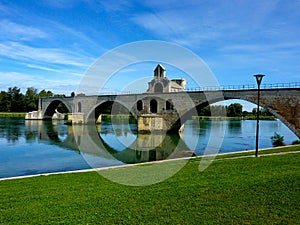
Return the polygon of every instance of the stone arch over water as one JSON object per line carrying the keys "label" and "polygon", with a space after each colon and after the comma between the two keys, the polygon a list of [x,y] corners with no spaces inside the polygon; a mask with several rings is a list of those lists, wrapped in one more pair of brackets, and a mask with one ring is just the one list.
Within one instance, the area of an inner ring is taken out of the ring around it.
{"label": "stone arch over water", "polygon": [[106,100],[108,101],[103,101],[99,103],[92,108],[88,114],[86,118],[89,123],[93,123],[97,121],[97,120],[101,114],[108,114],[112,115],[119,114],[135,116],[134,112],[132,112],[132,110],[127,108],[122,102],[115,100]]}
{"label": "stone arch over water", "polygon": [[51,102],[47,107],[44,113],[43,118],[44,119],[51,119],[56,111],[56,110],[59,105],[59,104],[63,104],[66,108],[69,111],[67,112],[72,112],[72,108],[71,110],[70,106],[60,99],[56,99],[52,101]]}

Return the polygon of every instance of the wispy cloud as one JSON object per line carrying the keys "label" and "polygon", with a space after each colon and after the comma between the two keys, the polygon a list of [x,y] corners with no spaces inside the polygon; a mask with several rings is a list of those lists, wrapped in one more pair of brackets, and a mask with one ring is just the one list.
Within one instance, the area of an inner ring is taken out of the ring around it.
{"label": "wispy cloud", "polygon": [[74,66],[87,67],[94,59],[87,57],[86,59],[83,55],[79,55],[73,52],[67,50],[52,48],[37,48],[25,45],[15,42],[7,42],[0,45],[0,54],[3,57],[7,57],[24,61],[29,61],[46,62],[52,64],[59,64],[70,65]]}
{"label": "wispy cloud", "polygon": [[[24,64],[26,67],[43,71],[54,72],[56,74],[62,74],[70,76],[82,77],[83,75],[81,72],[80,74],[78,70],[76,70],[76,71],[65,68],[52,68],[48,66],[44,66],[33,64]],[[47,65],[49,65],[48,63]]]}
{"label": "wispy cloud", "polygon": [[193,15],[185,15],[186,13],[180,16],[180,10],[168,10],[166,11],[159,11],[155,13],[145,13],[133,16],[132,21],[140,26],[141,26],[155,34],[159,37],[167,40],[176,42],[180,44],[186,44],[184,45],[194,46],[208,40],[215,40],[222,37],[224,29],[232,29],[230,24],[219,26],[218,22],[214,18],[210,19],[210,18],[203,19],[203,15],[198,17],[198,18]]}
{"label": "wispy cloud", "polygon": [[255,0],[250,2],[233,1],[229,2],[215,1],[172,1],[172,4],[168,1],[155,1],[147,1],[146,5],[152,9],[152,13],[143,13],[137,14],[132,17],[133,22],[157,35],[158,37],[194,47],[209,42],[214,42],[218,44],[223,41],[238,41],[255,38],[274,28],[273,19],[273,13],[277,10],[279,1],[259,1]]}
{"label": "wispy cloud", "polygon": [[70,8],[72,7],[79,2],[82,2],[79,0],[54,0],[56,1],[50,0],[41,0],[40,3],[45,5],[49,7],[60,8]]}
{"label": "wispy cloud", "polygon": [[105,10],[103,11],[112,12],[116,12],[125,11],[133,5],[133,1],[128,0],[110,1],[106,1],[88,0],[82,0],[86,2],[90,5],[90,7],[96,11]]}
{"label": "wispy cloud", "polygon": [[44,89],[53,91],[55,93],[66,94],[70,94],[71,92],[76,90],[80,81],[80,79],[75,79],[71,77],[65,78],[67,77],[60,77],[59,79],[56,77],[52,77],[46,78],[42,76],[24,73],[14,72],[0,72],[0,91],[6,91],[8,87],[12,87],[16,86],[20,88],[22,92],[25,92],[28,87],[34,87],[40,90]]}
{"label": "wispy cloud", "polygon": [[13,39],[26,40],[30,40],[40,38],[46,38],[48,35],[43,31],[39,29],[32,27],[19,24],[13,22],[6,19],[2,19],[4,20],[0,20],[0,39]]}

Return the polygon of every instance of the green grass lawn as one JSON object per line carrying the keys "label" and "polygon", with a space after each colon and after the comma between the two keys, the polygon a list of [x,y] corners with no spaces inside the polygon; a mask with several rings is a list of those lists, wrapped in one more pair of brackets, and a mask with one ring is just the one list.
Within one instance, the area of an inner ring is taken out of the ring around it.
{"label": "green grass lawn", "polygon": [[[300,145],[291,145],[287,146],[283,146],[270,148],[263,149],[260,149],[258,155],[263,155],[275,153],[280,153],[289,152],[300,151]],[[250,151],[232,153],[220,154],[216,156],[216,159],[230,158],[237,157],[250,156],[254,156],[255,154],[255,150],[248,150]]]}
{"label": "green grass lawn", "polygon": [[198,170],[200,158],[192,159],[185,167],[172,177],[163,182],[148,186],[135,187],[121,185],[107,180],[95,172],[53,175],[13,180],[0,181],[0,224],[150,224],[299,224],[300,218],[300,153],[254,158],[243,158],[228,160],[216,160],[203,173]]}

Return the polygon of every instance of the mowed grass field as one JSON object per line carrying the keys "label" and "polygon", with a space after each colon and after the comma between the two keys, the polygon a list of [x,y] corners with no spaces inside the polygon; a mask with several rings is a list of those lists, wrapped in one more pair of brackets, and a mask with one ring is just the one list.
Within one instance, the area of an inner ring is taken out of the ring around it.
{"label": "mowed grass field", "polygon": [[[252,157],[248,158],[219,159],[214,161],[203,173],[198,170],[200,158],[191,159],[186,166],[172,177],[160,183],[147,186],[125,186],[106,179],[95,172],[64,174],[0,181],[0,224],[300,224],[300,153],[275,155],[256,158]],[[300,151],[300,146],[292,148]]]}

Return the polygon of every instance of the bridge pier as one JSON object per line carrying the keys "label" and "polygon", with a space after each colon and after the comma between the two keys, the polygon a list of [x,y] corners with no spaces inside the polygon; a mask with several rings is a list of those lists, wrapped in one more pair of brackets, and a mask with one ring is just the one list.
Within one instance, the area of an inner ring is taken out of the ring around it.
{"label": "bridge pier", "polygon": [[85,117],[84,113],[69,113],[68,116],[67,123],[70,124],[85,124]]}
{"label": "bridge pier", "polygon": [[179,119],[179,115],[175,112],[168,112],[170,113],[165,113],[159,114],[155,113],[147,114],[142,114],[138,116],[138,133],[144,134],[155,133],[160,133],[164,132],[171,133],[178,133],[183,130],[179,128],[181,128],[181,124],[176,123]]}

